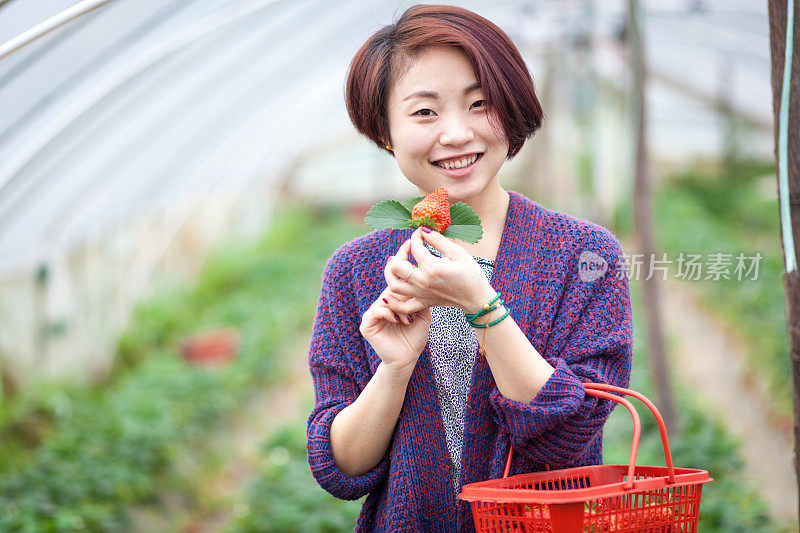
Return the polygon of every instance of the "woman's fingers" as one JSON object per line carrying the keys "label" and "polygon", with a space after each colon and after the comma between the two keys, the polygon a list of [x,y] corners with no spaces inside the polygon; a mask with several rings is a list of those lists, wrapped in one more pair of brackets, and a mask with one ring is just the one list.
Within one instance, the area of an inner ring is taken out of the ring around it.
{"label": "woman's fingers", "polygon": [[[485,279],[477,264],[467,251],[437,232],[433,231],[426,233],[418,229],[411,234],[410,238],[402,243],[395,255],[389,257],[384,272],[387,286],[392,293],[399,296],[398,302],[411,302],[404,306],[392,301],[392,307],[400,313],[413,313],[432,305],[458,305],[466,282],[473,286]],[[444,258],[437,257],[424,246],[426,242],[444,254]],[[411,261],[412,256],[416,262],[416,267]],[[476,281],[471,281],[474,276]]]}
{"label": "woman's fingers", "polygon": [[463,248],[437,231],[425,232],[420,231],[418,235],[423,242],[426,242],[432,246],[440,252],[446,257],[454,258],[458,256],[463,256],[467,253]]}
{"label": "woman's fingers", "polygon": [[424,309],[426,307],[415,298],[408,298],[400,296],[400,297],[387,288],[385,292],[382,296],[385,300],[385,304],[390,307],[392,311],[396,312],[401,318],[405,316],[407,318]]}
{"label": "woman's fingers", "polygon": [[397,272],[395,274],[399,260],[397,255],[394,256],[390,256],[384,268],[384,275],[388,285],[389,282],[393,282],[399,278]]}
{"label": "woman's fingers", "polygon": [[395,254],[388,257],[387,260],[386,268],[391,269],[404,261],[407,261],[410,255],[411,251],[410,243],[410,239],[407,240],[400,246]]}
{"label": "woman's fingers", "polygon": [[413,257],[412,253],[411,238],[409,238],[401,244],[396,253],[388,258],[387,265],[396,277],[402,278],[405,274],[405,270],[410,262],[411,257]]}
{"label": "woman's fingers", "polygon": [[430,269],[433,265],[431,264],[439,260],[424,246],[424,240],[423,238],[424,232],[420,229],[414,231],[408,241],[411,254],[415,259],[418,265],[423,268]]}
{"label": "woman's fingers", "polygon": [[385,277],[387,285],[391,291],[408,299],[416,294],[419,289],[419,278],[424,276],[421,268],[417,265],[413,265],[410,261],[401,259],[398,254],[389,263],[385,271]]}
{"label": "woman's fingers", "polygon": [[408,238],[400,247],[394,256],[402,260],[408,260],[411,252],[411,242]]}
{"label": "woman's fingers", "polygon": [[378,331],[383,328],[380,322],[383,321],[393,323],[401,323],[401,319],[400,316],[383,302],[377,301],[367,311],[362,318],[361,331],[363,336],[365,330],[374,330]]}

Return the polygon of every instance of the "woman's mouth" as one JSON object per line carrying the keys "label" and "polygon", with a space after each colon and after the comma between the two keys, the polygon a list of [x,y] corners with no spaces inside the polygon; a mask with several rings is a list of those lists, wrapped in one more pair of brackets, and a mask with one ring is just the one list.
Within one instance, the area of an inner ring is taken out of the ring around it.
{"label": "woman's mouth", "polygon": [[469,174],[483,155],[483,153],[478,153],[455,160],[444,160],[433,162],[432,164],[448,175],[454,177],[459,177]]}

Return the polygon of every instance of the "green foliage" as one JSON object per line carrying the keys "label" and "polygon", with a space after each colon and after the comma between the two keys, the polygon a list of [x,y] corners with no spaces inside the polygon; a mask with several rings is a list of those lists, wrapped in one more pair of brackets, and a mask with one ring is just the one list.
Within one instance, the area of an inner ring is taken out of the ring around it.
{"label": "green foliage", "polygon": [[777,203],[758,189],[763,186],[762,179],[767,179],[769,187],[777,187],[772,162],[744,161],[734,167],[724,167],[718,169],[695,166],[678,173],[671,181],[671,186],[683,191],[693,198],[712,220],[744,236],[757,237],[761,234],[777,235]]}
{"label": "green foliage", "polygon": [[170,285],[159,289],[154,297],[145,302],[141,302],[136,306],[130,323],[117,342],[117,350],[110,377],[112,381],[118,374],[128,368],[134,367],[149,355],[153,349],[168,347],[176,338],[179,333],[188,329],[187,323],[191,318],[184,308],[188,295],[189,289],[176,285]]}
{"label": "green foliage", "polygon": [[[699,288],[707,308],[739,333],[747,348],[747,361],[750,370],[763,378],[779,412],[785,414],[791,413],[791,376],[788,353],[778,207],[776,201],[768,192],[775,186],[774,167],[769,163],[743,162],[726,173],[698,166],[678,174],[659,191],[655,204],[658,242],[670,259],[676,260],[680,253],[708,254],[719,253],[732,254],[731,279],[689,281]],[[756,280],[752,274],[740,280],[733,274],[736,256],[741,253],[746,257],[762,256]]]}
{"label": "green foliage", "polygon": [[[414,229],[423,225],[431,227],[438,227],[427,218],[420,220],[412,220],[411,213],[415,205],[425,197],[416,197],[402,201],[390,200],[382,201],[371,208],[366,215],[364,223],[375,229]],[[445,236],[471,243],[478,242],[483,234],[480,218],[474,210],[467,203],[459,202],[450,207],[451,224],[441,233]]]}
{"label": "green foliage", "polygon": [[304,424],[294,424],[281,429],[262,445],[258,475],[245,489],[247,503],[241,509],[229,533],[304,533],[352,531],[364,500],[348,501],[335,499],[319,488],[310,471],[306,457]]}
{"label": "green foliage", "polygon": [[418,203],[426,197],[423,196],[414,197],[409,199],[401,200],[400,203],[408,212],[410,217],[411,212],[416,205]]}
{"label": "green foliage", "polygon": [[[272,228],[260,243],[232,243],[210,257],[195,287],[168,287],[136,309],[132,323],[119,342],[120,360],[109,382],[82,388],[53,383],[27,388],[11,401],[4,402],[0,411],[0,457],[4,467],[0,474],[0,531],[38,532],[118,531],[130,528],[126,506],[154,502],[160,488],[186,485],[173,466],[183,454],[193,450],[202,455],[207,434],[247,399],[255,389],[280,380],[283,370],[275,359],[275,349],[295,335],[306,335],[311,326],[324,262],[345,235],[356,236],[359,230],[345,223],[341,211],[314,213],[301,208],[286,208],[275,216]],[[206,369],[186,365],[177,352],[179,338],[212,325],[234,326],[241,332],[242,342],[237,360],[224,368]],[[43,427],[25,432],[21,428],[33,419]],[[22,437],[31,433],[36,442],[28,442]]]}
{"label": "green foliage", "polygon": [[381,202],[372,207],[367,213],[365,219],[366,224],[375,229],[408,229],[415,228],[411,221],[411,210],[399,201],[390,199]]}
{"label": "green foliage", "polygon": [[457,239],[470,243],[475,243],[482,239],[483,231],[480,219],[476,212],[467,204],[463,202],[459,202],[451,206],[451,223],[442,234],[450,238]]}

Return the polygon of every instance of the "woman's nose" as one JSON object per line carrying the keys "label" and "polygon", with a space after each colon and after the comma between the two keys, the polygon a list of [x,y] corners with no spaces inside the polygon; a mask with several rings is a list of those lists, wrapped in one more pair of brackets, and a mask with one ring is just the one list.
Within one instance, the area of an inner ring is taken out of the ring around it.
{"label": "woman's nose", "polygon": [[452,116],[443,122],[443,128],[440,135],[440,143],[443,145],[462,145],[474,140],[474,131],[467,118],[456,116]]}

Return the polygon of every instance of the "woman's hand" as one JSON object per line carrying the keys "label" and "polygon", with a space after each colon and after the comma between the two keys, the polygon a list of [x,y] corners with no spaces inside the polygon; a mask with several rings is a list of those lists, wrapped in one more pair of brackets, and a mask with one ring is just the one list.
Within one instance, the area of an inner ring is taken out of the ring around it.
{"label": "woman's hand", "polygon": [[[409,314],[435,306],[449,306],[458,307],[468,313],[475,313],[496,294],[481,268],[472,256],[463,248],[435,231],[426,233],[420,228],[413,232],[411,236],[398,250],[397,254],[388,261],[384,273],[390,293],[388,297],[390,308],[400,314]],[[424,241],[442,253],[443,257],[434,256],[424,245]],[[412,255],[418,266],[414,266],[409,260]]]}
{"label": "woman's hand", "polygon": [[389,291],[388,286],[379,297],[363,315],[360,327],[360,332],[373,348],[386,367],[395,372],[412,371],[427,342],[429,329],[431,322],[430,309],[422,309],[410,318],[403,315],[402,320],[391,308],[389,304]]}

